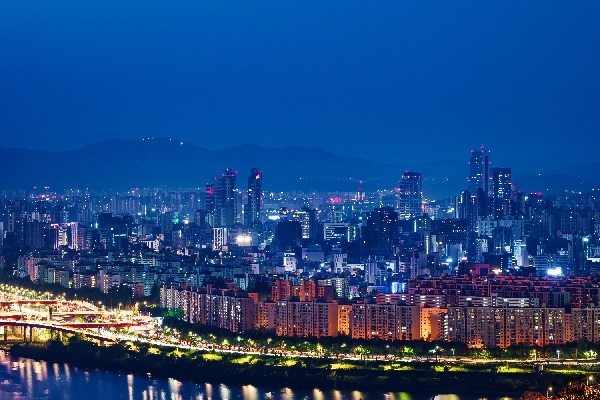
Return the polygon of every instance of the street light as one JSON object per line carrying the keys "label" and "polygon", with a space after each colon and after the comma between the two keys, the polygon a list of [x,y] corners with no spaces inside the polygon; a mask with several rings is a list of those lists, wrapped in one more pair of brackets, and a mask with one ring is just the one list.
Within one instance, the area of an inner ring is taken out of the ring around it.
{"label": "street light", "polygon": [[547,398],[549,397],[549,393],[552,392],[553,388],[551,386],[547,388],[546,398],[547,396]]}
{"label": "street light", "polygon": [[557,359],[560,359],[560,353],[561,351],[560,350],[556,350],[557,355]]}

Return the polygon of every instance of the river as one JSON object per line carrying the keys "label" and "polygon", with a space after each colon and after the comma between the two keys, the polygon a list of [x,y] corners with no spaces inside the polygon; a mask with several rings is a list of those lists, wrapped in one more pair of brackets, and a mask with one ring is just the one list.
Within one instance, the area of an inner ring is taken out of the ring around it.
{"label": "river", "polygon": [[[478,397],[450,394],[442,394],[435,396],[405,393],[387,393],[331,390],[323,391],[316,389],[311,391],[303,390],[292,390],[288,388],[260,388],[249,385],[239,386],[219,384],[182,382],[172,379],[154,379],[150,377],[96,370],[88,370],[72,367],[66,364],[51,364],[41,361],[12,357],[7,353],[0,350],[0,399],[23,400],[39,399],[44,400],[114,400],[118,399],[131,400],[223,400],[235,399],[246,400],[360,400],[423,400],[427,399],[444,400],[474,400]],[[510,399],[497,396],[488,399]]]}

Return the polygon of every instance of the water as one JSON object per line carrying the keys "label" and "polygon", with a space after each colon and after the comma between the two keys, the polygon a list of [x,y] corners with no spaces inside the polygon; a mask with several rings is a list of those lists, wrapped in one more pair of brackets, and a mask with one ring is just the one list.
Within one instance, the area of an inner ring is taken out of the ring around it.
{"label": "water", "polygon": [[[80,399],[91,400],[111,400],[115,399],[134,400],[223,400],[235,399],[246,400],[382,400],[423,400],[433,398],[424,394],[391,393],[327,390],[294,390],[287,388],[259,388],[249,385],[239,386],[219,384],[182,382],[172,379],[154,379],[144,376],[95,370],[88,370],[72,367],[66,364],[52,364],[21,358],[15,358],[0,350],[0,399],[23,400],[27,399],[60,400]],[[436,400],[474,400],[478,397],[450,395],[439,395],[432,397]]]}

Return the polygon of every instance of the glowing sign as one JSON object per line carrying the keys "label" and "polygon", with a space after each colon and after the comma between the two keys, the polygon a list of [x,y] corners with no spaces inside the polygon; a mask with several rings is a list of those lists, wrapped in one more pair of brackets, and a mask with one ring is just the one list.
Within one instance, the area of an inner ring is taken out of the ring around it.
{"label": "glowing sign", "polygon": [[558,267],[554,268],[548,268],[547,271],[547,275],[552,276],[562,276],[562,269],[561,267]]}

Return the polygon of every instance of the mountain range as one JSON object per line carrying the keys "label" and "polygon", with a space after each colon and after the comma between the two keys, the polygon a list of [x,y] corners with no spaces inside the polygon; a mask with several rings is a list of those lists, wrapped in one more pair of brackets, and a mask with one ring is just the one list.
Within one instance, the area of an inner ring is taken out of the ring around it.
{"label": "mountain range", "polygon": [[[423,191],[426,197],[439,199],[456,195],[466,187],[467,163],[451,160],[413,164],[393,164],[339,155],[317,147],[299,147],[265,148],[254,145],[236,146],[218,150],[211,150],[189,143],[167,138],[146,138],[134,140],[110,140],[88,145],[77,149],[59,152],[0,147],[0,159],[5,170],[0,176],[0,189],[27,189],[48,186],[54,191],[68,188],[127,189],[133,187],[202,187],[228,168],[238,170],[238,187],[245,188],[245,180],[251,167],[263,169],[264,177],[263,186],[266,191],[309,190],[338,191],[354,191],[361,187],[368,192],[397,186],[403,172],[409,170],[424,173]],[[513,180],[523,192],[541,192],[555,194],[565,191],[587,192],[600,185],[600,161],[539,173],[517,173],[513,168]]]}

